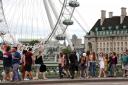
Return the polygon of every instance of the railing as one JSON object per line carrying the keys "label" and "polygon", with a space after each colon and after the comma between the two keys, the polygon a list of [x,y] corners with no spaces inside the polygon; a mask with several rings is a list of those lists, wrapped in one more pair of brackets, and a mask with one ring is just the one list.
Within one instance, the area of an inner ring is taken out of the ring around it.
{"label": "railing", "polygon": [[[45,63],[47,67],[46,76],[49,78],[58,78],[59,77],[59,73],[58,64],[56,63],[48,62],[50,63]],[[122,67],[121,64],[117,64],[117,77],[122,77],[123,75]],[[2,79],[2,75],[1,74],[3,72],[2,68],[3,69],[2,63],[1,65],[0,63],[0,79]],[[99,71],[99,67],[97,63],[96,70],[96,74],[98,77]],[[33,67],[33,76],[35,76],[36,70],[34,66]],[[40,76],[42,76],[41,74]],[[20,67],[20,69],[21,69],[21,68]],[[79,74],[78,75],[79,77]]]}

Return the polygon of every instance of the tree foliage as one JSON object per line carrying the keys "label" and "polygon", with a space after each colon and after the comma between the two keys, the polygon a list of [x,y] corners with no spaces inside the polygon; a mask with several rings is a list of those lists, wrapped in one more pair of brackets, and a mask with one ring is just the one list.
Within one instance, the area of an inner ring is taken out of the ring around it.
{"label": "tree foliage", "polygon": [[71,49],[67,47],[67,48],[62,49],[62,52],[66,54],[70,54],[71,53]]}
{"label": "tree foliage", "polygon": [[32,46],[37,43],[39,43],[39,41],[37,40],[33,40],[29,42],[29,45],[33,45]]}

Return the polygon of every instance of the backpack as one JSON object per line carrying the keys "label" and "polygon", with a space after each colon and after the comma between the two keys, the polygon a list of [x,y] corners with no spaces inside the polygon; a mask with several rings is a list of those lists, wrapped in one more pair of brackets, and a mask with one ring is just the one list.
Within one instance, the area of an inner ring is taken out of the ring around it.
{"label": "backpack", "polygon": [[0,60],[3,60],[3,53],[0,49]]}

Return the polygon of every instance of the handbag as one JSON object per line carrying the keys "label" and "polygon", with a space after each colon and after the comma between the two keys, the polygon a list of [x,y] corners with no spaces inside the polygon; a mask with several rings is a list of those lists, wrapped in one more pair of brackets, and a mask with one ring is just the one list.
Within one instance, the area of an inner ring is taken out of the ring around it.
{"label": "handbag", "polygon": [[39,68],[40,72],[45,72],[46,70],[46,65],[45,64],[41,64],[40,69]]}

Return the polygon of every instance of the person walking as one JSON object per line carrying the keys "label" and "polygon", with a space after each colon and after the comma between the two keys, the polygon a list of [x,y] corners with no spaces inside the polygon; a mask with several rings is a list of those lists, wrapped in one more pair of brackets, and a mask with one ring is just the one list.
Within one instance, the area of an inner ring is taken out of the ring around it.
{"label": "person walking", "polygon": [[67,78],[70,78],[69,65],[69,57],[67,53],[63,54],[64,56],[64,69],[66,72]]}
{"label": "person walking", "polygon": [[109,59],[108,54],[105,54],[105,60],[104,58],[105,66],[105,71],[107,77],[108,75],[108,68],[109,64],[108,63]]}
{"label": "person walking", "polygon": [[87,51],[86,54],[86,76],[88,79],[91,75],[90,74],[89,67],[90,69],[90,57],[89,59],[90,55],[90,51]]}
{"label": "person walking", "polygon": [[99,73],[99,77],[98,75],[99,79],[102,75],[103,72],[103,76],[106,77],[105,68],[105,57],[103,53],[101,53],[103,52],[99,53],[99,58],[98,56],[99,60],[99,68],[100,66]]}
{"label": "person walking", "polygon": [[13,47],[12,50],[12,60],[13,72],[13,76],[12,81],[19,81],[20,80],[19,73],[18,71],[21,57],[20,53],[17,51],[17,47]]}
{"label": "person walking", "polygon": [[24,65],[25,61],[25,56],[27,52],[27,50],[23,50],[21,59],[22,69],[22,80],[24,80],[25,76],[25,63]]}
{"label": "person walking", "polygon": [[71,77],[71,79],[74,79],[75,71],[78,70],[77,66],[78,68],[78,63],[77,56],[75,51],[74,51],[70,54],[69,59],[70,65],[69,69]]}
{"label": "person walking", "polygon": [[94,52],[92,52],[89,57],[89,66],[90,64],[89,69],[90,73],[90,77],[96,77],[96,56]]}
{"label": "person walking", "polygon": [[85,77],[86,65],[86,53],[83,53],[79,61],[80,74],[80,79],[86,78]]}
{"label": "person walking", "polygon": [[65,59],[63,53],[60,53],[58,62],[59,68],[59,75],[60,79],[64,77],[62,76],[67,74],[64,73],[64,65]]}
{"label": "person walking", "polygon": [[127,77],[128,75],[127,76],[128,66],[128,50],[126,50],[123,54],[123,56],[121,56],[121,60],[123,73],[123,77]]}
{"label": "person walking", "polygon": [[[35,79],[39,79],[39,74],[41,73],[40,69],[41,69],[41,65],[45,65],[44,64],[42,53],[43,52],[39,51],[39,55],[36,56],[35,63],[36,71],[36,75]],[[42,69],[44,69],[42,71],[43,75],[43,79],[47,79],[45,74],[46,68],[47,67],[43,67]]]}
{"label": "person walking", "polygon": [[12,76],[11,77],[12,66],[12,55],[10,51],[11,47],[9,46],[7,46],[3,53],[3,64],[5,75],[5,79],[3,80],[8,81],[12,80],[12,77],[11,79]]}
{"label": "person walking", "polygon": [[109,62],[108,60],[109,64],[109,76],[112,77],[116,77],[116,71],[117,67],[116,69],[117,61],[117,57],[115,52],[113,52],[109,58]]}
{"label": "person walking", "polygon": [[[33,79],[32,70],[32,64],[34,64],[33,53],[32,52],[32,48],[29,48],[29,49],[25,56],[24,67],[25,65],[25,79],[23,80],[29,80],[30,79],[31,81]],[[29,77],[29,79],[27,78]]]}

